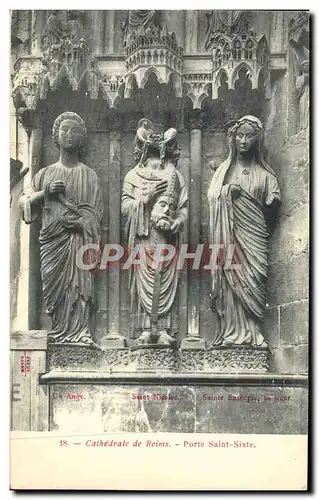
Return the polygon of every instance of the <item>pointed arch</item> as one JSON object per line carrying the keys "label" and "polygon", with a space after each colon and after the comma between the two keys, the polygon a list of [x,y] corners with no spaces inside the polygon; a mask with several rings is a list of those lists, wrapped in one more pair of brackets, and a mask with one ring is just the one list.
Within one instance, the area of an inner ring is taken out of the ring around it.
{"label": "pointed arch", "polygon": [[146,71],[144,76],[141,82],[140,87],[140,88],[144,89],[147,82],[149,78],[152,73],[155,74],[156,77],[159,82],[159,83],[163,83],[158,70],[153,66]]}
{"label": "pointed arch", "polygon": [[168,79],[168,83],[171,83],[173,88],[175,92],[175,96],[178,97],[182,97],[183,93],[183,88],[182,81],[181,77],[177,75],[173,72],[171,72]]}
{"label": "pointed arch", "polygon": [[223,75],[226,77],[226,82],[229,83],[229,77],[228,73],[225,68],[221,68],[217,73],[215,79],[215,81],[218,86],[221,85],[222,82],[221,82]]}
{"label": "pointed arch", "polygon": [[252,75],[252,70],[250,66],[244,61],[243,61],[238,64],[238,65],[234,70],[232,75],[231,82],[230,81],[231,85],[230,88],[234,89],[235,87],[235,83],[238,78],[240,70],[244,68]]}
{"label": "pointed arch", "polygon": [[135,74],[134,73],[130,75],[126,81],[125,86],[124,94],[124,98],[131,98],[133,89],[135,85],[137,88],[137,83]]}

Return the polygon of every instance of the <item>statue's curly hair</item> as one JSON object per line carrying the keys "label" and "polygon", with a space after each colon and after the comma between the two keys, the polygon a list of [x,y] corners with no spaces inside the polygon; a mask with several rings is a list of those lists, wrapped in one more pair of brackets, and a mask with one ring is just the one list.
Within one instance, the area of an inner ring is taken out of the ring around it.
{"label": "statue's curly hair", "polygon": [[82,139],[80,149],[84,146],[84,143],[87,136],[87,130],[84,122],[82,118],[77,114],[73,112],[65,112],[61,114],[55,119],[55,120],[53,124],[52,131],[52,137],[53,143],[58,147],[56,148],[60,149],[59,138],[59,131],[61,123],[66,120],[74,120],[81,126],[83,131],[82,135]]}

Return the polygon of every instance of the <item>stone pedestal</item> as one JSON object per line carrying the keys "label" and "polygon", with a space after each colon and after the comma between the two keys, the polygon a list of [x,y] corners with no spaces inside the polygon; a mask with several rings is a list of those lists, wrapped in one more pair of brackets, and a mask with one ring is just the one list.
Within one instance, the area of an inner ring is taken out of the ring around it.
{"label": "stone pedestal", "polygon": [[184,349],[205,349],[205,341],[202,337],[189,335],[186,338],[182,339],[181,344],[181,348]]}
{"label": "stone pedestal", "polygon": [[47,371],[57,370],[62,371],[76,370],[83,372],[88,371],[120,373],[124,372],[137,373],[143,371],[155,373],[167,372],[172,373],[219,373],[238,374],[251,373],[267,373],[269,365],[269,353],[268,348],[231,347],[216,347],[206,350],[195,347],[186,349],[174,349],[168,346],[155,345],[136,346],[131,348],[111,348],[103,349],[93,346],[76,346],[68,345],[48,348],[47,363]]}
{"label": "stone pedestal", "polygon": [[264,348],[256,348],[241,346],[232,347],[224,346],[218,347],[211,347],[207,352],[205,357],[207,369],[217,373],[221,372],[232,373],[266,373],[269,369],[269,351],[268,347]]}
{"label": "stone pedestal", "polygon": [[303,375],[282,375],[264,372],[268,366],[268,349],[214,347],[208,350],[164,348],[158,345],[106,350],[91,346],[52,346],[48,347],[46,372],[40,375],[40,385],[48,388],[50,406],[51,407],[49,429],[65,432],[164,432],[297,434],[307,434],[307,377]]}
{"label": "stone pedestal", "polygon": [[100,347],[103,349],[122,348],[124,348],[126,344],[125,339],[122,335],[115,333],[110,333],[101,339],[100,343]]}

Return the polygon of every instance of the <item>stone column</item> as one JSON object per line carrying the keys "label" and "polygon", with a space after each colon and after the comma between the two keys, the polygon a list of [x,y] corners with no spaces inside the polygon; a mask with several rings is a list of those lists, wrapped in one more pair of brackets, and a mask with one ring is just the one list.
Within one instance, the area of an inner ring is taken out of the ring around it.
{"label": "stone column", "polygon": [[46,11],[38,10],[32,10],[32,16],[31,21],[32,25],[31,30],[32,37],[31,38],[31,55],[38,57],[42,55],[42,38],[44,27],[45,21],[44,16]]}
{"label": "stone column", "polygon": [[[120,175],[121,169],[121,121],[119,116],[115,115],[110,121],[111,127],[110,133],[109,178],[109,190],[108,194],[109,200],[109,244],[120,244],[121,201],[121,179]],[[108,331],[107,335],[101,339],[101,348],[120,348],[125,346],[125,339],[120,333],[120,262],[114,262],[108,269],[106,275],[106,279],[108,279],[108,323],[107,327]]]}
{"label": "stone column", "polygon": [[195,255],[201,253],[200,245],[201,197],[201,167],[202,161],[201,157],[202,151],[202,137],[203,119],[201,110],[193,110],[190,119],[190,178],[191,176],[189,191],[189,243],[191,254],[188,256],[195,259],[188,264],[189,284],[188,307],[188,330],[186,338],[182,339],[181,346],[184,349],[198,349],[205,348],[205,340],[199,337],[200,292],[200,271],[198,265],[198,269],[193,269],[196,259]]}
{"label": "stone column", "polygon": [[271,23],[270,27],[269,48],[271,53],[285,52],[286,37],[287,35],[285,32],[285,28],[284,11],[275,11],[271,13]]}
{"label": "stone column", "polygon": [[[17,285],[17,312],[12,324],[12,330],[18,331],[38,329],[38,320],[39,306],[38,302],[40,285],[40,269],[39,262],[40,258],[39,253],[37,228],[35,224],[27,225],[23,222],[20,227],[20,264],[19,279]],[[34,125],[29,135],[19,121],[18,124],[18,159],[22,162],[24,167],[29,167],[29,170],[23,179],[23,183],[22,190],[27,187],[38,170],[42,160],[42,150],[43,130],[40,117],[36,115]]]}
{"label": "stone column", "polygon": [[114,54],[114,45],[115,23],[115,11],[113,10],[109,10],[105,12],[106,18],[106,27],[105,31],[106,35],[104,52],[107,54]]}
{"label": "stone column", "polygon": [[185,43],[185,53],[197,53],[197,40],[198,18],[198,12],[195,10],[186,10],[186,27],[185,34],[186,32]]}
{"label": "stone column", "polygon": [[103,54],[105,45],[104,41],[105,35],[105,11],[98,10],[93,12],[93,24],[92,22],[93,30],[93,52],[96,54]]}

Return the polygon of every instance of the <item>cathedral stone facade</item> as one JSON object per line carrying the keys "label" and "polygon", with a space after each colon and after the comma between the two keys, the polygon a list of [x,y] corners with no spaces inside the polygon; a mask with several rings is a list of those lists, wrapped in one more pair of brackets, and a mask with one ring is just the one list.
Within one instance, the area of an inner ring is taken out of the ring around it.
{"label": "cathedral stone facade", "polygon": [[[208,385],[212,383],[222,391],[230,384],[253,392],[251,385],[257,385],[261,395],[265,384],[273,393],[286,391],[291,400],[282,413],[295,414],[294,433],[303,433],[306,425],[301,403],[305,401],[308,357],[309,173],[309,14],[305,11],[154,11],[78,10],[62,11],[18,10],[11,13],[11,304],[11,337],[13,384],[21,396],[13,396],[12,427],[19,430],[72,429],[72,421],[63,422],[63,405],[71,405],[77,415],[76,402],[65,402],[64,396],[75,381],[82,383],[86,399],[102,401],[101,425],[104,430],[153,430],[161,420],[151,402],[146,410],[144,423],[137,423],[136,408],[132,401],[113,429],[107,408],[115,402],[128,399],[127,377],[135,379],[135,392],[162,385],[163,370],[172,375],[165,389],[184,401],[188,420],[180,416],[175,426],[172,406],[167,401],[167,415],[158,430],[193,432],[191,412],[196,409],[201,432],[213,431],[214,424],[203,417],[204,408],[198,404],[200,390],[192,376],[201,372]],[[151,350],[132,351],[137,336],[131,316],[129,276],[120,264],[95,275],[96,303],[92,323],[94,341],[107,349],[89,351],[84,347],[48,347],[45,334],[51,327],[45,310],[40,271],[39,224],[27,225],[21,219],[19,200],[36,174],[44,167],[57,161],[59,152],[51,137],[53,123],[60,114],[67,111],[79,114],[87,127],[87,139],[83,159],[98,175],[103,195],[102,244],[126,245],[125,221],[120,209],[124,178],[134,165],[134,141],[138,123],[146,116],[159,134],[173,127],[177,132],[180,151],[178,169],[188,186],[188,218],[179,237],[194,252],[199,244],[209,245],[209,211],[207,193],[214,170],[228,155],[228,132],[240,117],[251,114],[262,122],[265,132],[267,162],[276,173],[282,197],[277,223],[270,241],[267,302],[262,332],[269,349],[256,360],[252,351],[250,362],[238,351],[227,356],[212,347],[219,334],[218,314],[211,306],[211,276],[207,270],[185,267],[180,274],[172,320],[178,344],[187,347],[174,355],[165,348],[152,356]],[[215,432],[242,431],[238,422],[227,427],[219,413]],[[270,422],[268,432],[284,432],[279,429],[275,409],[268,409]],[[32,400],[20,411],[23,389],[29,383]],[[243,421],[251,419],[251,428],[256,429],[257,422],[246,407]],[[256,373],[256,381],[250,385],[245,377],[246,371]],[[120,367],[118,377],[114,376],[114,367]],[[192,389],[199,392],[194,403]],[[134,367],[125,377],[128,366]]]}

